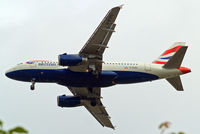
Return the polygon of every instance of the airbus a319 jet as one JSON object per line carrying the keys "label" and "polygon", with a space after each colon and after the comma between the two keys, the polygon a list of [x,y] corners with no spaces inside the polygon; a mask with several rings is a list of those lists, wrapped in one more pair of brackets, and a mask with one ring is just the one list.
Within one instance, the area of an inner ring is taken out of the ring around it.
{"label": "airbus a319 jet", "polygon": [[34,60],[19,64],[6,72],[6,76],[12,79],[27,82],[31,82],[30,90],[34,90],[36,82],[52,83],[56,83],[60,85],[65,86],[72,92],[73,96],[69,96],[63,95],[57,97],[58,106],[63,107],[71,107],[84,106],[96,119],[99,123],[103,126],[109,127],[114,129],[114,127],[110,120],[110,117],[101,101],[101,88],[113,86],[119,84],[127,84],[144,82],[157,80],[162,79],[166,79],[175,89],[179,91],[183,91],[183,87],[181,82],[180,75],[182,75],[191,72],[190,68],[180,67],[185,54],[187,47],[184,42],[176,42],[156,59],[151,63],[145,63],[131,62],[127,63],[119,62],[109,63],[103,61],[103,54],[105,50],[108,46],[107,45],[113,32],[115,32],[115,21],[120,10],[122,6],[118,6],[111,9],[107,14],[78,54],[67,54],[65,53],[58,56],[58,61],[55,62],[46,60]]}

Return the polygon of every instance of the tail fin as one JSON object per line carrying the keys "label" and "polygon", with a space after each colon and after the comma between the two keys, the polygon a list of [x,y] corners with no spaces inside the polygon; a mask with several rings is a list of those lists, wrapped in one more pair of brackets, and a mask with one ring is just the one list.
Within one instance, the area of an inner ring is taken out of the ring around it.
{"label": "tail fin", "polygon": [[[161,64],[167,68],[169,65],[167,65],[165,66],[166,63],[170,64],[167,62],[170,61],[178,51],[180,48],[185,47],[186,47],[185,44],[185,42],[175,42],[172,46],[163,53],[154,61],[152,62],[155,64]],[[182,59],[179,57],[178,55],[178,59]],[[174,67],[169,67],[172,68]],[[184,54],[183,55],[184,57]],[[182,63],[182,60],[181,61]]]}
{"label": "tail fin", "polygon": [[[187,49],[187,46],[185,46],[185,42],[175,42],[177,43],[173,43],[175,44],[173,45],[155,60],[153,63],[158,64],[163,64],[163,68],[170,69],[176,68],[183,72],[183,73],[186,72],[184,73],[190,72],[190,69],[184,67],[180,67],[185,54]],[[180,77],[181,76],[178,76],[174,77],[165,79],[175,88],[175,89],[179,91],[183,91],[183,88],[182,83]]]}
{"label": "tail fin", "polygon": [[179,68],[180,67],[185,54],[187,49],[187,46],[182,46],[169,60],[163,67],[166,68]]}

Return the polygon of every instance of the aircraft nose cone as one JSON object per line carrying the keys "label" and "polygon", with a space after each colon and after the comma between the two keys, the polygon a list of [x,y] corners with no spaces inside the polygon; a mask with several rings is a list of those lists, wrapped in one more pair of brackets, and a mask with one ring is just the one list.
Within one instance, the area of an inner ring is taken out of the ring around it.
{"label": "aircraft nose cone", "polygon": [[8,73],[6,71],[5,75],[8,77],[9,77]]}
{"label": "aircraft nose cone", "polygon": [[13,69],[9,69],[9,70],[5,72],[5,75],[9,78],[13,79],[14,76]]}
{"label": "aircraft nose cone", "polygon": [[9,78],[13,77],[12,76],[12,74],[9,70],[7,71],[6,71],[5,75]]}

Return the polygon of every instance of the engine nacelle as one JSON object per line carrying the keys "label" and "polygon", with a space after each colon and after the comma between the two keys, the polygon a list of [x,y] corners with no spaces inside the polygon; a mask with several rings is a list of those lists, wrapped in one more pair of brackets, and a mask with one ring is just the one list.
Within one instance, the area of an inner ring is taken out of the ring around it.
{"label": "engine nacelle", "polygon": [[81,98],[80,97],[72,96],[68,96],[62,95],[64,96],[58,96],[57,99],[58,106],[63,107],[73,107],[82,106]]}
{"label": "engine nacelle", "polygon": [[58,64],[62,66],[75,66],[84,61],[86,61],[86,58],[84,58],[78,55],[72,54],[61,54],[63,55],[59,55],[58,58]]}

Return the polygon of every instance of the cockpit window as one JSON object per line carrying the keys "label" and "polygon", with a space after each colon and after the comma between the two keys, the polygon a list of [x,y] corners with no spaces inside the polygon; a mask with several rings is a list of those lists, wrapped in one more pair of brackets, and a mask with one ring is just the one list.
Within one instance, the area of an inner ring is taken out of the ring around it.
{"label": "cockpit window", "polygon": [[29,64],[33,64],[35,62],[30,61],[25,63]]}

